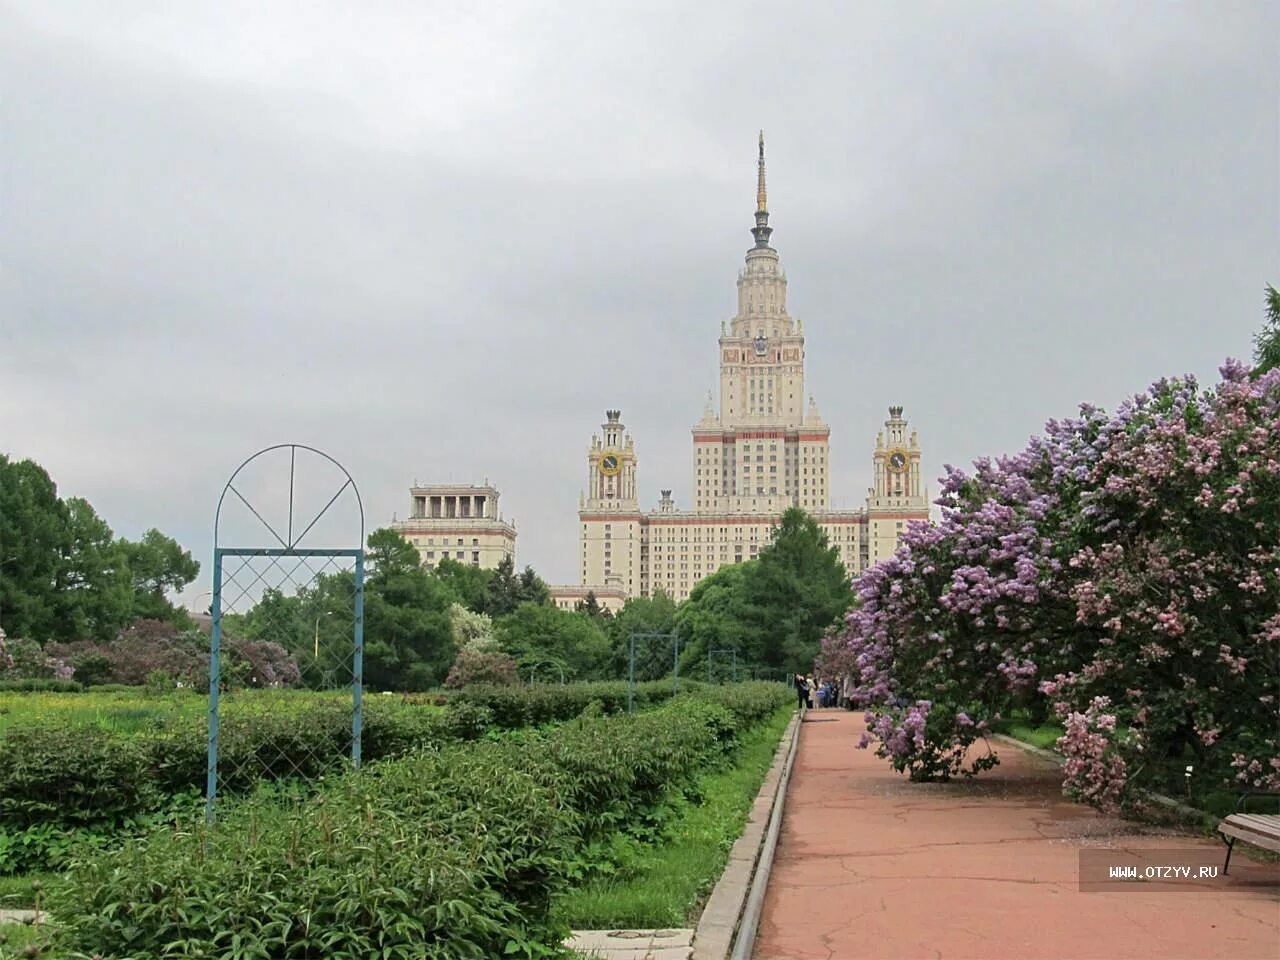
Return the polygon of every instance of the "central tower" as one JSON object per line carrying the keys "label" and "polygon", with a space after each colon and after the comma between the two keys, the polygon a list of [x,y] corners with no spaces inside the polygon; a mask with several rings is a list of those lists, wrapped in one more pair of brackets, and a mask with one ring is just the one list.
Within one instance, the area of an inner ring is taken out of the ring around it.
{"label": "central tower", "polygon": [[920,448],[900,406],[893,406],[874,451],[875,482],[864,508],[833,510],[830,505],[829,429],[805,389],[805,337],[802,323],[787,312],[787,279],[772,240],[766,180],[764,133],[758,139],[756,198],[751,246],[737,275],[737,311],[718,325],[719,398],[709,389],[702,416],[693,427],[692,505],[680,510],[666,488],[654,511],[639,506],[635,448],[617,410],[610,410],[588,451],[587,487],[579,499],[580,585],[552,590],[566,606],[596,590],[598,597],[624,598],[663,592],[679,601],[687,598],[700,581],[724,567],[754,559],[769,546],[773,529],[787,508],[798,506],[812,517],[851,574],[891,556],[910,522],[928,520],[927,492],[921,483]]}
{"label": "central tower", "polygon": [[694,428],[694,510],[700,514],[728,510],[777,513],[794,504],[813,511],[828,506],[827,449],[829,432],[811,399],[806,410],[804,370],[805,345],[802,325],[787,312],[787,280],[777,250],[771,247],[763,132],[758,141],[754,246],[748,250],[737,280],[737,313],[722,325],[719,340],[720,388],[718,416],[709,397],[702,419]]}

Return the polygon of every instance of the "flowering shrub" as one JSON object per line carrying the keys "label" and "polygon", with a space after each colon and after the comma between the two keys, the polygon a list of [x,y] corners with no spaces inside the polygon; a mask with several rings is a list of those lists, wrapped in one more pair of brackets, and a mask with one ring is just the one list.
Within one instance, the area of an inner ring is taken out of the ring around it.
{"label": "flowering shrub", "polygon": [[1017,456],[977,461],[972,476],[948,466],[941,499],[942,523],[912,525],[894,557],[864,572],[856,584],[858,603],[841,632],[825,640],[818,669],[851,677],[854,705],[868,710],[869,745],[917,778],[946,777],[960,770],[965,751],[988,723],[1017,706],[1043,717],[1052,709],[1066,724],[1067,790],[1104,808],[1123,802],[1132,786],[1169,787],[1190,764],[1206,788],[1228,782],[1257,787],[1280,787],[1280,612],[1280,369],[1251,378],[1243,365],[1228,361],[1216,388],[1202,392],[1193,378],[1162,380],[1109,415],[1086,405],[1077,419],[1053,422]]}
{"label": "flowering shrub", "polygon": [[1065,734],[1056,743],[1065,758],[1063,769],[1065,775],[1064,790],[1071,797],[1109,811],[1118,807],[1128,781],[1128,768],[1115,739],[1117,719],[1113,713],[1106,712],[1110,705],[1107,697],[1096,697],[1084,713],[1064,711]]}
{"label": "flowering shrub", "polygon": [[444,683],[447,688],[458,688],[477,683],[503,685],[512,685],[517,683],[518,679],[515,661],[508,654],[493,652],[479,652],[464,648],[459,653]]}
{"label": "flowering shrub", "polygon": [[[49,645],[46,651],[74,665],[78,679],[83,668],[86,682],[105,682],[170,689],[176,685],[204,690],[208,685],[209,637],[200,630],[184,630],[164,621],[143,619],[134,622],[109,643],[101,644],[89,641]],[[278,643],[240,637],[224,632],[222,642],[224,676],[231,685],[257,687],[287,687],[296,685],[301,677],[296,659]]]}
{"label": "flowering shrub", "polygon": [[499,648],[499,643],[494,632],[492,619],[486,614],[473,612],[461,604],[456,602],[450,605],[448,613],[454,644],[460,650],[464,649],[480,653],[496,652]]}
{"label": "flowering shrub", "polygon": [[0,629],[0,681],[11,681],[41,679],[72,680],[74,669],[58,657],[49,655],[36,641],[19,638],[7,638],[4,631]]}

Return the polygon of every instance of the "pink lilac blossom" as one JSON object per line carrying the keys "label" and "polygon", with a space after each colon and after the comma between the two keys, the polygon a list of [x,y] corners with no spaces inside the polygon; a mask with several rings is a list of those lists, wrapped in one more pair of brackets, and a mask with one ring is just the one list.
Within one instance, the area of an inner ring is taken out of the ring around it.
{"label": "pink lilac blossom", "polygon": [[[1243,784],[1278,776],[1280,757],[1277,651],[1280,629],[1280,369],[1252,379],[1244,365],[1228,360],[1217,387],[1203,391],[1192,377],[1162,380],[1110,413],[1082,405],[1079,418],[1052,422],[1018,455],[977,460],[971,474],[947,465],[941,484],[941,523],[912,525],[895,556],[863,572],[855,584],[857,603],[843,630],[824,639],[820,663],[850,678],[854,704],[869,713],[866,743],[920,777],[971,743],[988,719],[1013,707],[1057,710],[1069,723],[1063,746],[1073,760],[1066,789],[1100,807],[1121,802],[1133,779],[1154,776],[1152,765],[1133,763],[1139,754],[1192,750],[1197,767]],[[926,697],[930,702],[922,727],[908,706]],[[1099,696],[1116,706],[1097,708]]]}

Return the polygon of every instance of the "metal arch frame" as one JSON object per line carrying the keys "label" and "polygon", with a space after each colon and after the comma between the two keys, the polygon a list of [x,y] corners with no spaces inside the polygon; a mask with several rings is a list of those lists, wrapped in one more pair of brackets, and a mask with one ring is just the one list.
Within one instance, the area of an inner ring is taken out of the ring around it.
{"label": "metal arch frame", "polygon": [[[325,452],[305,444],[281,443],[263,448],[241,462],[224,485],[215,510],[213,585],[210,610],[211,622],[206,790],[206,823],[213,824],[217,790],[217,777],[221,667],[222,601],[222,557],[272,557],[274,566],[282,557],[347,557],[354,561],[355,584],[354,601],[352,707],[352,763],[358,769],[361,763],[363,680],[363,639],[365,514],[358,486],[345,466]],[[249,464],[266,454],[286,448],[290,450],[289,514],[286,538],[282,537],[234,486],[235,480]],[[293,534],[293,513],[296,470],[296,453],[300,448],[330,461],[347,479],[296,538]],[[349,486],[354,493],[359,513],[359,547],[352,549],[311,549],[297,546]],[[280,544],[279,548],[224,547],[220,545],[221,510],[229,490],[233,493]]]}
{"label": "metal arch frame", "polygon": [[680,642],[679,633],[674,632],[634,632],[630,634],[629,643],[628,700],[628,715],[634,712],[633,705],[635,681],[635,642],[637,638],[650,639],[664,638],[674,640],[673,667],[673,693],[678,693],[679,687],[679,658]]}
{"label": "metal arch frame", "polygon": [[529,671],[529,679],[525,682],[531,685],[534,681],[533,679],[539,667],[547,665],[551,665],[556,667],[560,675],[560,681],[561,685],[566,685],[566,680],[563,662],[550,658],[542,658],[526,665]]}

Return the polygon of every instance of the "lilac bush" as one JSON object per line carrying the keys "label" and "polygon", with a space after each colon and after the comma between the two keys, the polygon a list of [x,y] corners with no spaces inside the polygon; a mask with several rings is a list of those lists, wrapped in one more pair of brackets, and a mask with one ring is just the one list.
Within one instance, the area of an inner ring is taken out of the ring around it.
{"label": "lilac bush", "polygon": [[1015,707],[1063,719],[1068,792],[1103,808],[1121,804],[1135,786],[1167,785],[1169,771],[1191,765],[1205,782],[1280,787],[1280,714],[1276,700],[1280,669],[1280,370],[1252,378],[1243,366],[1229,360],[1215,389],[1202,391],[1192,377],[1158,382],[1110,414],[1086,405],[1075,420],[1054,421],[1017,456],[977,461],[972,475],[949,467],[942,481],[942,523],[912,525],[894,557],[862,573],[845,630],[824,642],[820,669],[851,676],[855,705],[867,709],[869,745],[920,780],[976,772],[995,761],[970,749],[990,725]]}
{"label": "lilac bush", "polygon": [[10,638],[0,629],[0,680],[17,680],[48,679],[71,680],[75,670],[61,658],[51,655],[35,641],[22,638]]}

